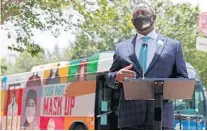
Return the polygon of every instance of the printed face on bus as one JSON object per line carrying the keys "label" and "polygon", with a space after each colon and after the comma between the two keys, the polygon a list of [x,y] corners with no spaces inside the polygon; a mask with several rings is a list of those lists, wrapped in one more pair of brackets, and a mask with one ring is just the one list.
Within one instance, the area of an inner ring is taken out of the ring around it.
{"label": "printed face on bus", "polygon": [[16,100],[15,93],[13,91],[12,96],[12,104],[14,104]]}
{"label": "printed face on bus", "polygon": [[33,75],[32,79],[34,80],[38,80],[38,72],[34,72]]}
{"label": "printed face on bus", "polygon": [[50,77],[55,78],[56,76],[57,68],[53,68],[55,69],[52,69],[52,76]]}
{"label": "printed face on bus", "polygon": [[49,119],[47,127],[47,130],[55,130],[55,123],[54,119],[50,118],[52,119]]}
{"label": "printed face on bus", "polygon": [[35,100],[33,99],[28,99],[28,101],[26,107],[26,118],[28,123],[32,123],[35,117],[36,105]]}

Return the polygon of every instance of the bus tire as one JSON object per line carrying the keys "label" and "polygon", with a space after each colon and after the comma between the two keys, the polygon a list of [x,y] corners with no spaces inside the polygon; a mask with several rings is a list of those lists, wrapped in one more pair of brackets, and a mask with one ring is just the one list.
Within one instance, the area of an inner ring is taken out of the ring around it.
{"label": "bus tire", "polygon": [[72,125],[72,130],[87,130],[87,128],[85,124],[78,122],[79,123],[74,123],[73,127]]}

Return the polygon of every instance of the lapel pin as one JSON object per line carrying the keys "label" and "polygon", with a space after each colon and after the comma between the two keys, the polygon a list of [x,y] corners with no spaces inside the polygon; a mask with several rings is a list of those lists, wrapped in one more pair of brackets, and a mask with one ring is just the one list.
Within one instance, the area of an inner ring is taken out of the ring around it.
{"label": "lapel pin", "polygon": [[158,40],[158,44],[159,46],[163,46],[164,44],[165,43],[161,40]]}

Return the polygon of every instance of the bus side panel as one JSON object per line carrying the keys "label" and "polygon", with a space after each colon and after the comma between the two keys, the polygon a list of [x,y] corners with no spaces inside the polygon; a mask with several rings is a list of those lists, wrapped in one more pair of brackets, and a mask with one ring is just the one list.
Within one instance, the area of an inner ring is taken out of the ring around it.
{"label": "bus side panel", "polygon": [[75,97],[74,106],[71,111],[71,116],[65,115],[65,124],[64,129],[69,129],[74,122],[80,122],[84,123],[87,127],[89,129],[94,129],[94,118],[95,100],[95,89],[96,85],[95,81],[77,81],[79,82],[75,82],[69,83],[69,84],[66,91],[66,97],[69,97],[73,96]]}
{"label": "bus side panel", "polygon": [[[74,99],[73,97],[67,97],[67,98],[64,96],[65,92],[65,88],[67,87],[67,83],[63,84],[58,84],[44,85],[40,92],[41,96],[41,100],[40,115],[40,129],[44,130],[48,129],[53,130],[57,129],[59,130],[63,130],[64,126],[64,115],[69,113],[72,107],[73,107]],[[67,108],[68,107],[70,108]]]}
{"label": "bus side panel", "polygon": [[20,87],[21,84],[19,83],[15,83],[17,84],[9,84],[7,90],[4,90],[4,107],[4,111],[2,123],[2,129],[13,130],[21,129],[20,128],[20,124],[21,114],[22,110],[21,112],[22,106],[21,108],[22,103],[22,99],[23,89],[21,88]]}
{"label": "bus side panel", "polygon": [[78,82],[73,82],[69,83],[69,84],[66,90],[66,96],[81,96],[86,94],[95,93],[95,89],[96,83],[95,81],[76,81]]}
{"label": "bus side panel", "polygon": [[6,100],[6,90],[0,90],[1,96],[1,105],[0,106],[1,116],[5,116],[3,115],[7,113],[4,112],[6,112],[5,108]]}
{"label": "bus side panel", "polygon": [[40,120],[40,126],[41,130],[64,130],[64,117],[41,117]]}
{"label": "bus side panel", "polygon": [[86,126],[88,127],[85,127],[89,130],[94,130],[95,129],[94,126],[94,117],[90,117],[84,116],[82,117],[65,117],[64,124],[64,130],[70,130],[72,125],[72,124],[77,122],[78,123],[82,123]]}
{"label": "bus side panel", "polygon": [[66,66],[67,67],[59,67],[59,65],[53,64],[51,69],[44,70],[44,74],[42,82],[42,87],[40,91],[41,106],[40,107],[40,129],[45,130],[49,129],[50,130],[63,130],[64,128],[64,116],[65,112],[68,113],[69,111],[66,112],[65,108],[73,99],[72,97],[68,98],[65,98],[65,90],[68,84],[67,81],[68,69],[70,69]]}
{"label": "bus side panel", "polygon": [[[41,125],[40,123],[40,128],[45,130],[46,129],[69,129],[71,124],[74,122],[81,121],[88,126],[86,127],[92,129],[93,129],[94,122],[93,121],[94,114],[95,96],[95,81],[79,81],[75,82],[58,84],[52,84],[44,85],[41,90],[40,93],[41,101],[40,116]],[[61,120],[64,125],[62,125],[58,124]]]}
{"label": "bus side panel", "polygon": [[0,117],[0,129],[5,129],[5,123],[4,120],[5,122],[4,118],[6,113],[4,112],[6,112],[5,108],[6,100],[6,90],[7,78],[8,77],[5,76],[1,77],[0,86],[0,114],[1,112]]}
{"label": "bus side panel", "polygon": [[21,129],[34,130],[34,129],[39,130],[40,120],[40,110],[41,94],[40,96],[41,87],[30,87],[28,88],[24,88],[23,100],[22,107],[22,112],[21,125]]}
{"label": "bus side panel", "polygon": [[6,111],[5,109],[6,99],[6,90],[1,90],[1,97],[0,95],[1,99],[1,106],[0,104],[1,111],[0,109],[1,113],[1,114],[0,118],[1,116],[0,120],[1,118],[0,123],[0,129],[5,129],[5,119],[4,121],[5,117],[6,112],[5,114]]}

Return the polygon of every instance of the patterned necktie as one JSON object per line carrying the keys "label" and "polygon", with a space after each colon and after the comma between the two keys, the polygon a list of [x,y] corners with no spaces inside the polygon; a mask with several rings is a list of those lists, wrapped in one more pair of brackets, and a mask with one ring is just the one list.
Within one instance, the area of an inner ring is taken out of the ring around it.
{"label": "patterned necktie", "polygon": [[139,62],[141,66],[144,73],[146,72],[147,66],[147,56],[148,52],[147,41],[151,38],[147,36],[145,36],[141,38],[143,42],[141,46],[139,57]]}

